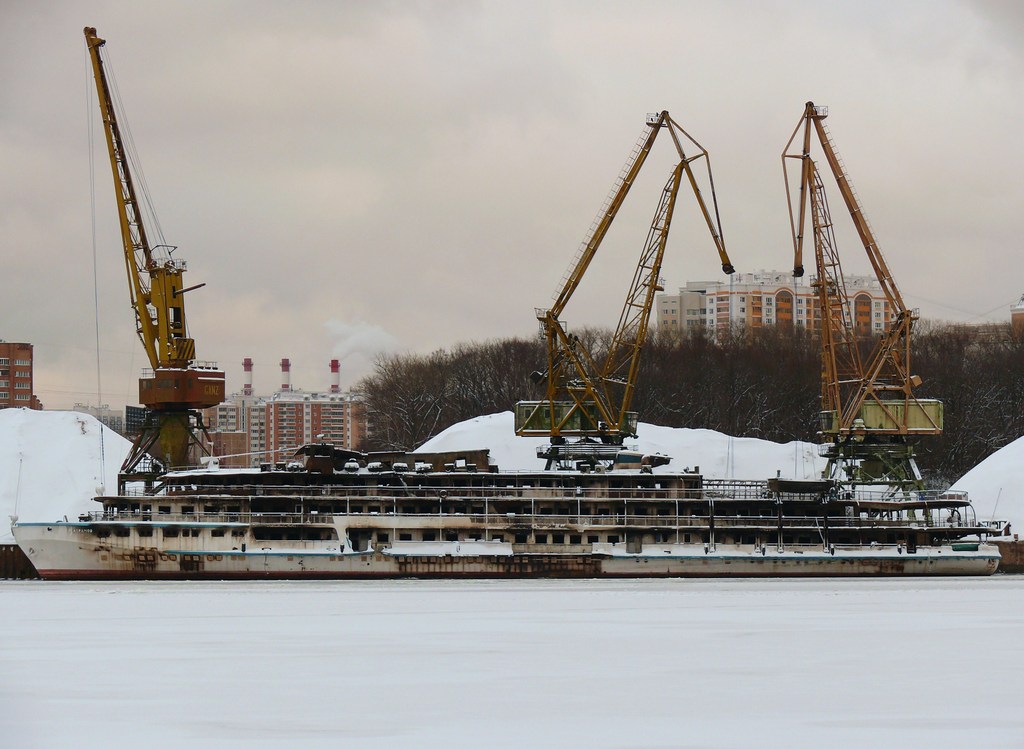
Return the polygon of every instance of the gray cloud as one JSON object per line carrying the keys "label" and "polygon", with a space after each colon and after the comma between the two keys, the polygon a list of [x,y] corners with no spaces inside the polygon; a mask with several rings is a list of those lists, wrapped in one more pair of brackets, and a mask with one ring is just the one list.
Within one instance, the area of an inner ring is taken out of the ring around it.
{"label": "gray cloud", "polygon": [[[92,241],[86,104],[92,99],[80,29],[88,23],[104,37],[167,238],[189,262],[189,282],[209,284],[189,296],[189,319],[201,358],[221,361],[233,390],[240,385],[242,357],[257,359],[256,388],[274,388],[279,358],[291,357],[296,386],[324,387],[326,362],[352,337],[323,321],[373,330],[389,349],[428,350],[466,340],[535,333],[534,306],[545,305],[650,111],[665,108],[711,152],[727,243],[739,270],[789,267],[791,251],[779,155],[807,99],[830,106],[833,132],[903,292],[927,317],[1001,320],[1024,289],[1018,265],[1024,154],[1015,130],[1024,106],[1019,99],[1020,13],[1015,3],[949,3],[442,2],[432,3],[115,2],[16,4],[3,10],[8,42],[0,50],[0,163],[8,177],[0,187],[0,248],[5,280],[0,300],[0,337],[37,343],[38,390],[49,407],[85,400],[134,401],[136,371],[145,360],[132,328],[109,174],[95,118],[98,290],[104,393],[96,396]],[[613,324],[672,155],[661,142],[566,317],[574,324]],[[720,278],[717,259],[690,198],[679,207],[664,274],[671,286],[693,278]],[[866,269],[849,230],[839,234],[851,272]],[[359,367],[349,366],[342,385],[352,384]]]}

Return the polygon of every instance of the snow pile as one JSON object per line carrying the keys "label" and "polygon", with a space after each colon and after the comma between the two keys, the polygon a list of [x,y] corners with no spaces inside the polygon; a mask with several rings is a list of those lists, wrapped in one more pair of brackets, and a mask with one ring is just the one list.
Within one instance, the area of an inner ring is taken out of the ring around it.
{"label": "snow pile", "polygon": [[[654,472],[671,472],[689,468],[700,471],[707,478],[765,479],[776,476],[779,471],[784,478],[817,479],[827,462],[817,455],[817,444],[802,442],[778,443],[752,438],[735,438],[712,430],[673,428],[640,423],[637,440],[627,440],[626,447],[648,454],[659,453],[673,457],[669,465],[656,468]],[[489,448],[492,463],[504,470],[537,470],[543,468],[543,461],[536,456],[536,448],[549,442],[544,437],[517,437],[514,432],[514,421],[512,411],[473,418],[453,425],[422,445],[419,450],[439,452]]]}
{"label": "snow pile", "polygon": [[1024,528],[1024,437],[1020,437],[991,455],[969,471],[954,484],[951,490],[967,491],[980,519],[1008,519],[1016,532]]}
{"label": "snow pile", "polygon": [[14,543],[8,516],[16,515],[24,522],[48,522],[99,509],[91,500],[103,485],[111,492],[116,491],[118,471],[131,446],[129,442],[90,415],[72,412],[2,409],[0,413],[0,544]]}

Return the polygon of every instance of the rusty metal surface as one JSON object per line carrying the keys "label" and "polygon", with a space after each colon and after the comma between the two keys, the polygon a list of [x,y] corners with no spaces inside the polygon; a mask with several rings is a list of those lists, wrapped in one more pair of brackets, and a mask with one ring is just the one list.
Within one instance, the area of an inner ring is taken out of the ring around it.
{"label": "rusty metal surface", "polygon": [[39,575],[24,552],[15,544],[2,544],[0,548],[0,579],[39,579]]}

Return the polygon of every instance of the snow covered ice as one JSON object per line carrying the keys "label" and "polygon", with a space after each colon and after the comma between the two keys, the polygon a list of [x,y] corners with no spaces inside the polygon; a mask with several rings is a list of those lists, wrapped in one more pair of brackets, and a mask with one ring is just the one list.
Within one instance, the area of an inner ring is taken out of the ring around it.
{"label": "snow covered ice", "polygon": [[554,748],[723,747],[1019,747],[1024,730],[1018,687],[1024,661],[1024,576],[978,579],[647,581],[457,581],[197,583],[5,583],[0,588],[0,734],[6,747],[276,747]]}

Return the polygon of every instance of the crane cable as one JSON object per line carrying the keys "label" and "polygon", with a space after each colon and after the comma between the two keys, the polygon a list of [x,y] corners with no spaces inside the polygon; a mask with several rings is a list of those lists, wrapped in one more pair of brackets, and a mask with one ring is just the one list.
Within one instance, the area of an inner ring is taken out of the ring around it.
{"label": "crane cable", "polygon": [[[102,404],[99,307],[96,215],[95,176],[95,161],[94,156],[95,144],[94,129],[90,91],[90,64],[88,46],[85,50],[86,89],[86,114],[88,141],[91,220],[91,234],[94,286],[94,310],[96,353],[97,401],[97,415]],[[105,468],[105,454],[104,431],[102,421],[99,428],[100,448],[100,464],[98,488],[100,494],[104,494],[106,473]]]}

